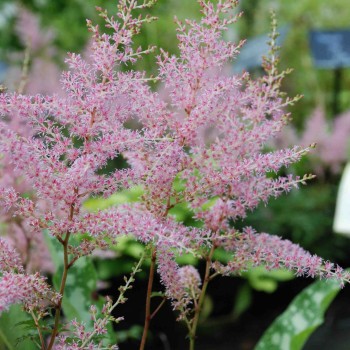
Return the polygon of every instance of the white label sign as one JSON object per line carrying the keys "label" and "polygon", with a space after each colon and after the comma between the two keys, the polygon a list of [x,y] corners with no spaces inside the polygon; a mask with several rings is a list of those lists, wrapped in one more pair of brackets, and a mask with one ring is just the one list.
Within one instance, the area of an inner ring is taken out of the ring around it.
{"label": "white label sign", "polygon": [[333,230],[337,233],[343,234],[349,236],[350,236],[350,163],[348,163],[345,168],[342,176],[338,192],[336,206],[335,216],[333,226]]}

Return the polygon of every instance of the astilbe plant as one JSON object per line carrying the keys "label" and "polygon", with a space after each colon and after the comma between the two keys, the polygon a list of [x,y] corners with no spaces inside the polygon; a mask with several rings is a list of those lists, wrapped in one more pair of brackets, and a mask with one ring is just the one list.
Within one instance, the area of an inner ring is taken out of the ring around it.
{"label": "astilbe plant", "polygon": [[[0,311],[6,311],[13,303],[21,303],[35,321],[42,349],[95,349],[106,346],[99,338],[105,333],[108,322],[121,321],[110,316],[116,306],[125,301],[125,293],[131,286],[142,262],[142,258],[122,287],[118,301],[108,300],[101,313],[92,305],[90,311],[94,324],[93,331],[77,320],[61,319],[62,305],[68,273],[80,257],[91,254],[96,248],[109,248],[120,236],[131,235],[150,248],[151,262],[146,303],[145,324],[140,349],[144,349],[151,319],[156,312],[151,313],[150,302],[154,273],[157,268],[165,288],[165,293],[188,328],[190,349],[194,349],[197,326],[208,283],[218,275],[235,275],[254,266],[262,265],[269,269],[285,267],[300,275],[323,278],[337,278],[342,284],[350,278],[341,268],[310,254],[295,244],[264,233],[260,234],[248,227],[238,232],[233,223],[262,202],[288,191],[313,177],[271,176],[282,168],[298,161],[310,148],[295,147],[272,152],[264,152],[265,143],[278,134],[288,120],[287,107],[297,101],[286,97],[279,91],[284,74],[276,70],[277,61],[274,43],[276,32],[271,35],[272,56],[263,63],[267,75],[253,81],[248,74],[224,76],[224,69],[238,53],[241,43],[236,45],[222,40],[222,34],[237,18],[231,15],[237,1],[219,0],[215,6],[210,1],[199,1],[203,16],[199,22],[188,20],[184,24],[178,21],[179,56],[162,52],[158,58],[159,76],[147,79],[145,73],[132,71],[133,63],[153,49],[133,49],[132,37],[139,32],[141,25],[153,18],[132,17],[133,11],[148,7],[151,3],[138,4],[136,0],[119,0],[117,16],[112,18],[103,9],[98,9],[111,34],[104,34],[88,20],[88,27],[94,37],[89,62],[83,60],[80,55],[70,53],[66,62],[70,70],[63,73],[61,81],[65,96],[26,96],[14,93],[0,94],[1,127],[0,150],[3,159],[9,160],[15,175],[29,185],[32,195],[21,193],[9,184],[1,188],[2,207],[20,220],[24,220],[32,235],[41,235],[44,230],[58,241],[63,252],[63,268],[59,290],[54,290],[39,273],[24,271],[20,257],[9,243],[1,239],[0,268]],[[108,196],[122,189],[128,189],[136,185],[142,187],[143,193],[138,203],[118,206],[92,213],[84,211],[83,202],[91,196]],[[201,227],[188,227],[171,216],[171,209],[186,202]],[[202,277],[193,266],[178,267],[175,257],[184,253],[191,253],[205,261],[206,267]],[[107,163],[121,155],[127,160],[128,166],[103,175]],[[168,94],[166,103],[147,83],[154,78],[163,83]],[[213,259],[216,249],[224,249],[232,256],[227,265]],[[30,131],[26,133],[20,132],[8,122],[14,116],[20,119]],[[47,337],[40,323],[53,310],[53,322]],[[143,128],[133,129],[127,127],[129,119],[138,121]],[[203,139],[204,130],[211,130],[215,137],[209,141]]]}

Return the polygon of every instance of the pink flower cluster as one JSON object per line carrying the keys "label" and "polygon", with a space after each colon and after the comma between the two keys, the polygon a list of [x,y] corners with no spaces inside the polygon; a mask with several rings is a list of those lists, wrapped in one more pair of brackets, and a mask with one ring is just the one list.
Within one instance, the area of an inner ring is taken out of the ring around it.
{"label": "pink flower cluster", "polygon": [[0,313],[8,309],[11,304],[20,303],[28,310],[44,311],[47,307],[53,307],[60,301],[60,295],[52,290],[45,280],[45,278],[38,273],[32,274],[25,274],[23,267],[21,264],[19,255],[2,239],[0,237],[0,270],[2,275],[0,281]]}
{"label": "pink flower cluster", "polygon": [[[284,267],[295,270],[297,274],[315,277],[336,277],[343,281],[349,278],[339,270],[288,242],[265,234],[259,235],[246,229],[242,234],[235,233],[231,222],[244,216],[261,202],[289,191],[312,177],[279,177],[275,173],[297,161],[310,149],[297,146],[278,151],[264,152],[265,144],[280,132],[287,120],[286,107],[295,100],[283,97],[279,90],[283,74],[277,72],[275,55],[265,63],[266,76],[253,81],[248,74],[224,76],[224,68],[238,53],[241,43],[235,44],[224,41],[221,34],[237,18],[230,15],[237,1],[219,0],[215,6],[210,1],[199,1],[203,15],[200,22],[188,20],[185,24],[178,22],[179,56],[163,53],[158,57],[159,75],[156,79],[164,84],[168,97],[166,102],[149,87],[145,73],[132,71],[132,64],[150,50],[133,49],[132,37],[146,19],[132,18],[132,11],[147,6],[131,1],[120,1],[116,18],[101,10],[101,15],[113,33],[101,34],[98,27],[88,23],[93,39],[89,63],[78,54],[70,54],[66,62],[70,70],[62,74],[61,83],[65,92],[63,96],[26,96],[14,93],[0,94],[0,115],[11,120],[15,114],[31,131],[24,135],[4,121],[0,126],[0,152],[8,158],[15,174],[26,181],[37,198],[45,202],[45,207],[8,186],[1,191],[1,200],[15,215],[26,218],[32,230],[39,233],[46,228],[73,256],[70,263],[120,236],[130,234],[145,243],[152,243],[158,255],[159,272],[167,290],[167,296],[173,299],[176,308],[185,312],[199,295],[200,277],[193,267],[179,267],[173,257],[187,251],[203,257],[210,250],[220,247],[232,252],[232,261],[225,266],[214,262],[212,268],[222,274],[236,273],[252,265],[265,265],[269,268]],[[3,274],[0,281],[2,310],[14,302],[37,303],[20,293],[25,282],[35,297],[40,288],[43,298],[48,292],[40,275],[9,274],[6,269],[17,264],[15,254],[8,266],[3,262],[14,253],[9,249],[0,253]],[[108,196],[117,191],[139,185],[144,189],[139,203],[86,213],[83,207],[84,200],[92,196]],[[184,226],[171,215],[171,209],[186,202],[197,220],[203,224],[201,229]],[[106,164],[122,155],[128,162],[128,167],[103,174]],[[91,237],[78,248],[69,245],[69,237],[86,233]],[[203,141],[203,130],[213,130],[214,138],[208,142]],[[130,129],[127,122],[135,119],[143,126],[139,129]],[[14,293],[6,297],[6,290]]]}
{"label": "pink flower cluster", "polygon": [[325,278],[334,278],[339,280],[342,285],[350,279],[350,274],[338,266],[330,262],[324,262],[322,258],[311,254],[289,240],[284,240],[278,237],[263,233],[258,234],[250,227],[246,227],[242,233],[232,232],[238,239],[233,243],[230,239],[226,241],[225,237],[220,237],[220,245],[232,252],[232,259],[226,266],[216,261],[213,265],[213,269],[224,275],[235,273],[239,273],[250,268],[249,267],[264,264],[267,269],[271,269],[286,268],[295,272],[297,276],[303,276]]}

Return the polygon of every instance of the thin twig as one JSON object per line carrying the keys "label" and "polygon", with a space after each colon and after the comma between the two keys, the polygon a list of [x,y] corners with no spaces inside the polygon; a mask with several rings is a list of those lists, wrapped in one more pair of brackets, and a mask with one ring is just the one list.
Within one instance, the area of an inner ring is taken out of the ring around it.
{"label": "thin twig", "polygon": [[164,304],[166,300],[166,297],[164,296],[161,302],[155,310],[150,316],[151,321],[152,320],[156,314],[157,314]]}
{"label": "thin twig", "polygon": [[[119,288],[120,293],[118,298],[116,302],[109,308],[105,315],[105,317],[109,317],[114,309],[125,300],[125,299],[124,295],[127,290],[131,288],[131,284],[135,281],[135,274],[141,271],[140,268],[144,260],[144,255],[143,253],[138,262],[134,268],[130,276],[126,281],[125,285]],[[91,333],[88,338],[84,340],[84,341],[80,346],[79,348],[82,349],[89,343],[96,334],[97,332],[97,328],[95,328]]]}

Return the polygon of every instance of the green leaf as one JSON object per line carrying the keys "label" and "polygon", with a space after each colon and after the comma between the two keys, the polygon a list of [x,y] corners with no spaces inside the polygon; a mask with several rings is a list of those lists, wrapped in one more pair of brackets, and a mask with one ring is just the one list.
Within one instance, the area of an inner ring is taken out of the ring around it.
{"label": "green leaf", "polygon": [[246,272],[242,273],[242,276],[246,278],[250,284],[252,288],[256,290],[261,291],[268,293],[273,293],[278,287],[278,282],[286,281],[294,279],[295,277],[294,273],[288,270],[284,269],[277,269],[269,271],[263,266],[260,266],[251,268]]}
{"label": "green leaf", "polygon": [[266,331],[256,346],[254,350],[300,350],[310,336],[324,321],[324,314],[328,307],[340,290],[339,282],[331,279],[326,281],[318,281],[306,288],[293,300],[284,313],[279,316]]}
{"label": "green leaf", "polygon": [[141,186],[136,186],[128,190],[124,190],[114,194],[107,198],[91,198],[87,200],[84,204],[85,208],[90,211],[94,211],[106,209],[112,206],[120,205],[121,204],[135,202],[139,201],[140,197],[143,193],[143,190]]}
{"label": "green leaf", "polygon": [[252,302],[252,290],[248,283],[246,283],[238,289],[237,295],[236,295],[233,309],[232,314],[233,319],[236,320],[251,306]]}
{"label": "green leaf", "polygon": [[164,298],[165,297],[165,293],[163,292],[152,292],[151,294],[151,298],[156,297],[160,297]]}
{"label": "green leaf", "polygon": [[173,189],[174,187],[175,191],[180,192],[184,190],[185,190],[186,186],[186,181],[182,179],[181,174],[182,173],[178,173],[175,178],[173,184]]}
{"label": "green leaf", "polygon": [[143,253],[144,249],[144,245],[134,239],[133,237],[129,236],[121,236],[117,238],[117,244],[111,248],[114,250],[120,253],[120,256],[129,256],[134,258],[135,259],[139,259],[140,255]]}
{"label": "green leaf", "polygon": [[143,327],[138,325],[135,325],[130,328],[131,329],[119,331],[117,333],[118,344],[126,341],[129,339],[131,339],[140,340],[142,335],[143,329]]}
{"label": "green leaf", "polygon": [[224,249],[220,248],[217,248],[214,253],[213,260],[216,260],[220,262],[225,264],[232,260],[232,252],[229,252]]}
{"label": "green leaf", "polygon": [[[25,337],[28,333],[28,324],[31,323],[31,317],[24,311],[22,309],[20,305],[12,305],[8,312],[2,312],[0,319],[0,349],[15,350],[33,350],[37,348],[34,342],[30,339]],[[36,329],[34,324],[31,329],[36,335]],[[23,339],[22,342],[18,340]]]}
{"label": "green leaf", "polygon": [[185,201],[184,203],[179,203],[169,210],[169,214],[175,217],[176,221],[183,222],[188,218],[193,216],[193,212],[189,209],[188,205]]}
{"label": "green leaf", "polygon": [[[86,325],[86,329],[90,331],[93,330],[93,323],[89,310],[91,305],[95,305],[100,311],[102,308],[103,302],[101,298],[96,298],[97,274],[94,265],[89,257],[81,257],[75,262],[73,266],[69,269],[62,301],[62,306],[64,314],[68,320],[76,319],[80,322],[84,322]],[[56,272],[53,276],[53,283],[56,290],[59,290],[63,271],[63,253],[61,244],[57,240],[57,239],[46,232],[45,236],[54,263],[56,268]],[[111,324],[108,330],[109,338],[113,340],[114,336]]]}
{"label": "green leaf", "polygon": [[[67,318],[71,320],[75,318],[81,322],[86,322],[87,328],[92,327],[91,317],[89,310],[90,305],[96,304],[96,300],[92,299],[93,294],[96,290],[96,284],[97,280],[96,276],[96,272],[90,259],[86,257],[83,257],[78,260],[75,263],[69,270],[65,288],[64,297],[62,301],[63,310]],[[53,277],[53,282],[56,289],[60,289],[59,288],[63,271],[63,266],[60,265]]]}
{"label": "green leaf", "polygon": [[[69,270],[62,302],[64,314],[70,320],[75,318],[80,322],[86,322],[87,326],[92,328],[91,316],[89,312],[89,306],[96,303],[96,300],[93,300],[92,295],[96,291],[97,275],[94,267],[91,261],[88,257],[80,257]],[[49,234],[46,234],[49,248],[51,254],[56,268],[56,272],[53,276],[53,283],[56,290],[59,290],[63,271],[63,252],[61,244],[57,240]]]}
{"label": "green leaf", "polygon": [[187,253],[177,256],[176,257],[176,262],[180,265],[196,265],[198,264],[198,260],[196,257],[189,253]]}
{"label": "green leaf", "polygon": [[100,259],[95,262],[96,269],[99,279],[103,280],[107,280],[114,277],[129,274],[135,264],[135,260],[132,260],[126,257],[125,259],[115,259],[111,260],[107,259]]}
{"label": "green leaf", "polygon": [[212,299],[209,295],[206,295],[203,302],[202,309],[200,315],[200,322],[205,322],[209,317],[212,313],[214,309],[214,303]]}

